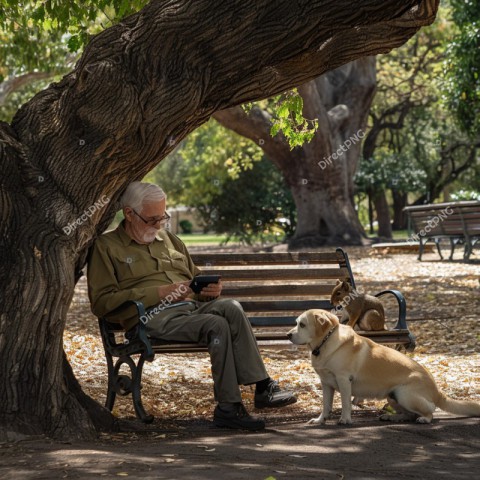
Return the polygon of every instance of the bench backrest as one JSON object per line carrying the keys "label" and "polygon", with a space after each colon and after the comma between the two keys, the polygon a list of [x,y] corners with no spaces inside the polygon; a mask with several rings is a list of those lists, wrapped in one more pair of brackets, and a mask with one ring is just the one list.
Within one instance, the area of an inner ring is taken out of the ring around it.
{"label": "bench backrest", "polygon": [[312,252],[270,253],[249,253],[241,254],[217,253],[213,254],[203,253],[192,254],[193,262],[206,274],[221,274],[223,287],[222,295],[240,301],[253,326],[269,325],[270,326],[293,325],[297,316],[307,309],[314,308],[332,309],[329,299],[337,279],[349,278],[351,283],[355,286],[347,254],[340,248],[333,252],[328,253]]}
{"label": "bench backrest", "polygon": [[480,201],[475,201],[471,202],[456,202],[406,207],[404,210],[408,213],[411,224],[411,228],[415,233],[430,236],[454,236],[458,235],[475,236],[480,236]]}

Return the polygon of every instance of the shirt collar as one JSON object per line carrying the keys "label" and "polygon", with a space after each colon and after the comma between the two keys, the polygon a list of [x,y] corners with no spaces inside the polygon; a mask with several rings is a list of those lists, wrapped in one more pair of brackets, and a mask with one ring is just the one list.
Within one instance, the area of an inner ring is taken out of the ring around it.
{"label": "shirt collar", "polygon": [[[134,241],[126,232],[124,224],[125,220],[123,220],[118,226],[116,230],[122,244],[122,245],[126,247],[130,245],[130,243]],[[155,240],[163,242],[164,240],[162,237],[163,230],[159,230],[156,236]]]}

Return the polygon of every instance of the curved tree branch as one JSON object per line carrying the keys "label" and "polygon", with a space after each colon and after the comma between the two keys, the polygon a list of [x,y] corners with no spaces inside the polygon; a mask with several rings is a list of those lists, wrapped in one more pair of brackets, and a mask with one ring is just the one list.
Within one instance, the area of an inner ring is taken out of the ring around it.
{"label": "curved tree branch", "polygon": [[[343,0],[327,7],[323,1],[204,1],[189,2],[183,1],[150,2],[142,11],[96,36],[86,49],[74,72],[36,97],[19,111],[12,124],[21,142],[30,153],[31,162],[53,182],[71,208],[60,208],[52,220],[63,226],[105,193],[112,198],[132,179],[142,177],[173,149],[180,140],[218,110],[275,94],[316,77],[358,57],[387,51],[402,44],[422,26],[433,22],[439,0],[410,0],[399,3],[395,1],[364,0],[351,9],[351,3]],[[77,176],[81,170],[85,188],[80,196],[69,188],[70,179]],[[105,182],[98,181],[100,172],[110,172]],[[36,195],[52,194],[40,188]]]}
{"label": "curved tree branch", "polygon": [[225,127],[234,131],[238,134],[250,139],[262,148],[266,154],[280,169],[285,166],[288,162],[290,154],[290,149],[287,141],[283,135],[279,134],[274,137],[271,136],[270,131],[272,125],[271,116],[265,111],[255,106],[247,114],[242,107],[237,106],[229,109],[218,111],[212,117]]}
{"label": "curved tree branch", "polygon": [[31,84],[37,81],[49,79],[54,77],[56,73],[50,72],[31,72],[18,76],[14,76],[0,83],[0,107],[4,106],[9,95],[10,95],[17,90],[23,87]]}

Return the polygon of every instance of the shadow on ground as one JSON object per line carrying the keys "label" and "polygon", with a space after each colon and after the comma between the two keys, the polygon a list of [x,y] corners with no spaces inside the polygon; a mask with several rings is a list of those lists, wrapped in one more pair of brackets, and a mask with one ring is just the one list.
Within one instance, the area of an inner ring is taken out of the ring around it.
{"label": "shadow on ground", "polygon": [[280,417],[272,417],[265,432],[253,433],[217,429],[208,421],[191,421],[175,422],[175,428],[158,420],[140,432],[103,436],[96,442],[62,443],[41,439],[2,445],[0,451],[0,476],[4,479],[98,478],[189,479],[195,480],[288,478],[303,479],[453,479],[457,480],[478,478],[480,466],[480,419],[458,418],[438,412],[432,425],[394,424],[380,422],[367,412],[356,412],[353,427],[339,427],[333,419],[330,424],[321,428],[304,425],[308,418],[298,418],[285,423]]}

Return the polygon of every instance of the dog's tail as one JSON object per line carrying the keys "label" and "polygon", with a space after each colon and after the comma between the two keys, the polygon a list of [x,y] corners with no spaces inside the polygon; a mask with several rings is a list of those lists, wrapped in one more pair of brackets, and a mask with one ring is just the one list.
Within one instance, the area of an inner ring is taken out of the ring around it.
{"label": "dog's tail", "polygon": [[458,400],[452,399],[442,394],[441,394],[437,405],[440,409],[453,414],[474,417],[480,417],[480,403],[468,400]]}

